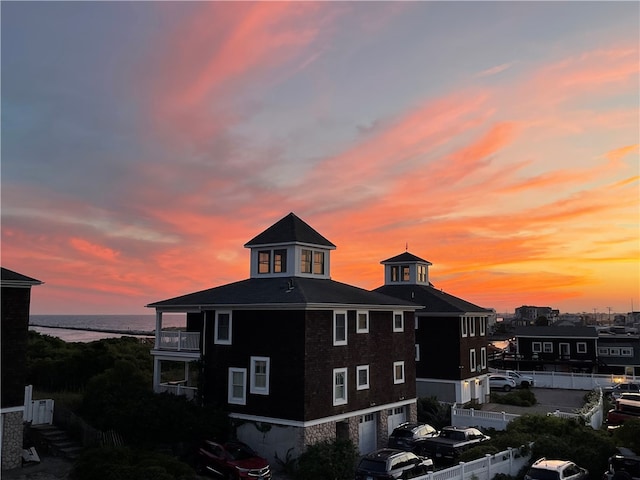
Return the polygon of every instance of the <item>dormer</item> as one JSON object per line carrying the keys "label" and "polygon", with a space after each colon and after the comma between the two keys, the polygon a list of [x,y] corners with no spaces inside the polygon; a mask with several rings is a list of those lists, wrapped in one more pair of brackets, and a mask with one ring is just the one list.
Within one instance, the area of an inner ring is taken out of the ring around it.
{"label": "dormer", "polygon": [[410,285],[429,285],[428,267],[433,264],[426,260],[420,258],[408,252],[404,253],[380,262],[384,265],[385,271],[385,285],[399,285],[403,284]]}
{"label": "dormer", "polygon": [[330,251],[337,247],[294,214],[290,213],[245,244],[244,246],[251,249],[250,278],[289,277],[330,278]]}

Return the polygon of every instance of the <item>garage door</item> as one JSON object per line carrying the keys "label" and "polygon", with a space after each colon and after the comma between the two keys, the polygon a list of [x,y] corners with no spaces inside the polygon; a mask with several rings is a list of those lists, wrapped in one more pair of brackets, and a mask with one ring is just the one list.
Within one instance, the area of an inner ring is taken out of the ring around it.
{"label": "garage door", "polygon": [[361,456],[376,450],[376,427],[375,414],[368,414],[360,417],[359,430],[359,449]]}
{"label": "garage door", "polygon": [[390,435],[395,428],[397,426],[406,421],[405,407],[396,407],[396,408],[388,410],[388,434]]}

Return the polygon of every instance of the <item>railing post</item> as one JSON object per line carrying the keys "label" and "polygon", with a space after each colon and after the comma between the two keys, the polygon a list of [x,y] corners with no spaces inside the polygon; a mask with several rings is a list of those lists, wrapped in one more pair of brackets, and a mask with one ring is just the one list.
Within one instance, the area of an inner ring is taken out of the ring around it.
{"label": "railing post", "polygon": [[465,474],[465,462],[459,462],[460,472],[460,479],[463,480],[464,480]]}
{"label": "railing post", "polygon": [[487,477],[488,479],[492,479],[491,468],[491,454],[485,454],[485,458],[487,463]]}
{"label": "railing post", "polygon": [[160,341],[162,326],[162,312],[158,311],[156,311],[156,317],[155,338],[155,349],[159,349],[160,347]]}

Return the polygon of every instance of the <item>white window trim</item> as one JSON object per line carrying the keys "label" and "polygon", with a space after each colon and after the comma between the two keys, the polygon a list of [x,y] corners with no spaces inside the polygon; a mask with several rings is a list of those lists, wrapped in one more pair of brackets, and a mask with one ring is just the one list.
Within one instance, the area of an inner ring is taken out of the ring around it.
{"label": "white window trim", "polygon": [[[246,405],[246,398],[247,368],[238,368],[230,367],[228,373],[228,404]],[[233,397],[233,373],[243,373],[243,397]]]}
{"label": "white window trim", "polygon": [[[356,386],[357,390],[362,390],[369,389],[370,387],[370,380],[369,365],[361,365],[356,367]],[[367,375],[367,380],[366,384],[360,384],[360,372],[362,371],[366,371]]]}
{"label": "white window trim", "polygon": [[633,347],[620,347],[620,356],[626,356],[633,357]]}
{"label": "white window trim", "polygon": [[474,373],[477,369],[477,363],[476,350],[474,349],[470,349],[470,371]]}
{"label": "white window trim", "polygon": [[466,319],[467,318],[463,317],[461,319],[461,336],[463,337],[467,337],[468,335],[467,328],[467,324]]}
{"label": "white window trim", "polygon": [[[543,342],[543,353],[553,353],[553,342]],[[547,351],[547,347],[549,348]]]}
{"label": "white window trim", "polygon": [[485,370],[487,367],[487,351],[486,347],[481,347],[481,370]]}
{"label": "white window trim", "polygon": [[[369,312],[367,311],[357,311],[356,314],[356,333],[369,333]],[[360,328],[359,322],[361,314],[366,316],[366,327],[364,328]]]}
{"label": "white window trim", "polygon": [[[214,344],[225,345],[232,345],[232,327],[233,323],[232,312],[231,310],[224,310],[222,311],[216,311],[215,317],[214,334]],[[218,326],[219,316],[222,314],[228,314],[229,318],[229,339],[220,339],[218,336],[219,331]]]}
{"label": "white window trim", "polygon": [[542,342],[532,342],[532,352],[535,353],[542,353]]}
{"label": "white window trim", "polygon": [[598,350],[598,355],[603,356],[609,356],[609,349],[606,347],[599,347]]}
{"label": "white window trim", "polygon": [[469,335],[470,337],[474,337],[476,332],[475,323],[476,325],[476,317],[468,317],[469,321]]}
{"label": "white window trim", "polygon": [[[393,374],[394,384],[400,384],[405,383],[405,362],[403,361],[398,361],[393,363]],[[396,377],[396,371],[397,367],[401,367],[401,374],[402,372],[401,378]]]}
{"label": "white window trim", "polygon": [[580,353],[582,354],[587,353],[587,343],[585,342],[577,342],[576,347],[576,353]]}
{"label": "white window trim", "polygon": [[[250,372],[250,394],[269,395],[270,377],[270,357],[252,356],[250,360],[251,369]],[[264,361],[266,364],[266,383],[265,387],[260,387],[256,386],[255,381],[256,370],[255,366],[257,361]]]}
{"label": "white window trim", "polygon": [[[402,312],[394,312],[393,315],[393,332],[404,332],[404,316]],[[401,325],[400,327],[396,327],[396,317],[399,316],[401,321]]]}
{"label": "white window trim", "polygon": [[487,319],[486,317],[480,317],[479,322],[480,320],[480,336],[484,336],[486,335],[486,331]]}
{"label": "white window trim", "polygon": [[[333,370],[333,406],[348,404],[348,368],[338,368]],[[341,373],[344,374],[344,397],[337,398],[336,393],[336,376]]]}
{"label": "white window trim", "polygon": [[[347,311],[338,310],[340,311],[334,311],[333,320],[333,346],[343,346],[348,344],[347,340],[348,336],[348,322]],[[337,319],[338,315],[344,315],[344,340],[337,340]]]}

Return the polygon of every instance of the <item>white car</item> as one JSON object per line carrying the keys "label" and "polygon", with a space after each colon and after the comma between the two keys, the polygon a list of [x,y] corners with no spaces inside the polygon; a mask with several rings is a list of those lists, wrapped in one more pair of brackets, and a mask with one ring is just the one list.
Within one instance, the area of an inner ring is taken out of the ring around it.
{"label": "white car", "polygon": [[489,376],[489,384],[491,390],[495,389],[499,389],[508,392],[511,390],[516,388],[516,383],[513,379],[505,375],[493,374]]}
{"label": "white car", "polygon": [[534,387],[534,381],[533,377],[522,374],[516,371],[510,370],[506,370],[506,374],[515,381],[517,386],[525,388]]}
{"label": "white car", "polygon": [[548,460],[543,457],[535,462],[527,472],[524,478],[526,480],[586,480],[588,477],[588,471],[572,462],[563,460]]}

